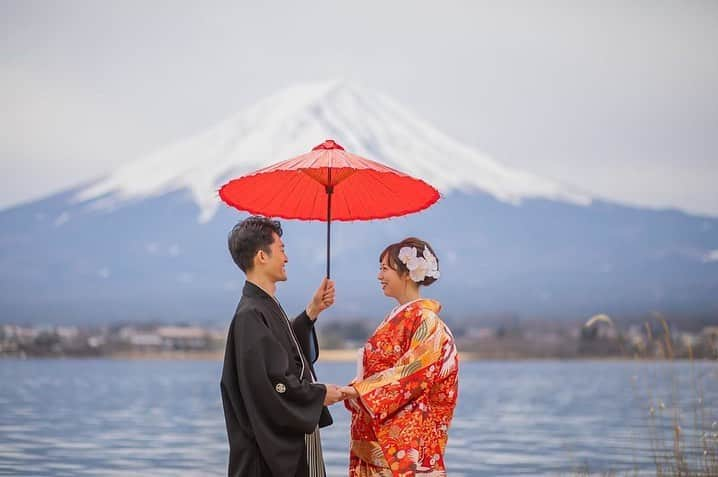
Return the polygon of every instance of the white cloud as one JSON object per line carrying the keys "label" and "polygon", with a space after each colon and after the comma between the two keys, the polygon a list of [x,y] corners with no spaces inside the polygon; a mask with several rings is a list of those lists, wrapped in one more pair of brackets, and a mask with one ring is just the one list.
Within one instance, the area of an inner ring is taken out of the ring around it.
{"label": "white cloud", "polygon": [[706,253],[703,258],[703,262],[706,263],[714,262],[718,262],[718,249],[714,249]]}

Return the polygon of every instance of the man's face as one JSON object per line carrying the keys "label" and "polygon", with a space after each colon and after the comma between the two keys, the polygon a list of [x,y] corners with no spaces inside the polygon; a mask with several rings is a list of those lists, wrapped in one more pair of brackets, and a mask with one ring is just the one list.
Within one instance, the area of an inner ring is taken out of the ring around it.
{"label": "man's face", "polygon": [[287,275],[285,265],[288,261],[282,240],[276,233],[272,233],[273,241],[270,247],[270,254],[266,254],[266,262],[264,267],[267,275],[274,282],[287,280]]}

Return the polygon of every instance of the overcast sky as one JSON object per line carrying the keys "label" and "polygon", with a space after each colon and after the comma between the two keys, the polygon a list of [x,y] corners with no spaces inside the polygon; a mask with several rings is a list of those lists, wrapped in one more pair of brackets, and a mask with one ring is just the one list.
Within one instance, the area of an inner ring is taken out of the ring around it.
{"label": "overcast sky", "polygon": [[387,94],[446,133],[504,163],[571,184],[599,196],[631,204],[677,208],[718,217],[718,2],[418,2],[288,2],[245,6],[243,2],[63,1],[0,0],[0,178],[0,207],[44,196],[109,172],[121,164],[208,127],[276,91],[298,82],[344,78]]}

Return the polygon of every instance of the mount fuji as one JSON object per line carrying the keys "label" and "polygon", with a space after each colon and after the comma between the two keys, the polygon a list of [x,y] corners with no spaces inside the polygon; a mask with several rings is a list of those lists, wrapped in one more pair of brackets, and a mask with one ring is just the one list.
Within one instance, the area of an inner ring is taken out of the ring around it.
{"label": "mount fuji", "polygon": [[[429,210],[399,219],[337,224],[333,227],[332,260],[338,294],[336,306],[326,314],[339,318],[377,318],[393,306],[376,285],[377,254],[389,243],[414,234],[431,242],[438,254],[443,278],[424,293],[443,301],[445,316],[463,320],[507,314],[524,317],[579,318],[600,312],[628,315],[656,311],[687,314],[718,313],[718,218],[692,216],[676,210],[640,209],[598,199],[571,186],[508,167],[456,141],[421,120],[389,98],[345,81],[292,86],[203,132],[131,162],[99,180],[30,203],[0,211],[0,321],[60,323],[141,320],[223,322],[232,314],[244,277],[231,261],[226,246],[227,231],[244,215],[221,204],[217,192],[219,186],[234,177],[305,152],[326,139],[334,139],[350,151],[424,179],[440,189],[443,198]],[[324,268],[324,225],[284,220],[289,279],[277,289],[288,310],[300,309],[321,279]]]}

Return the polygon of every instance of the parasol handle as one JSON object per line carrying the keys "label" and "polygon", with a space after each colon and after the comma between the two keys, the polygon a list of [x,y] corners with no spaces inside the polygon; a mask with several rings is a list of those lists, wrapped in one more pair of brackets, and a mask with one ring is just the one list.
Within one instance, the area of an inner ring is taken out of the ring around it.
{"label": "parasol handle", "polygon": [[327,195],[327,244],[326,251],[327,249],[326,272],[326,276],[328,280],[330,277],[330,248],[331,226],[331,202],[333,191],[333,186],[329,185],[325,188]]}

